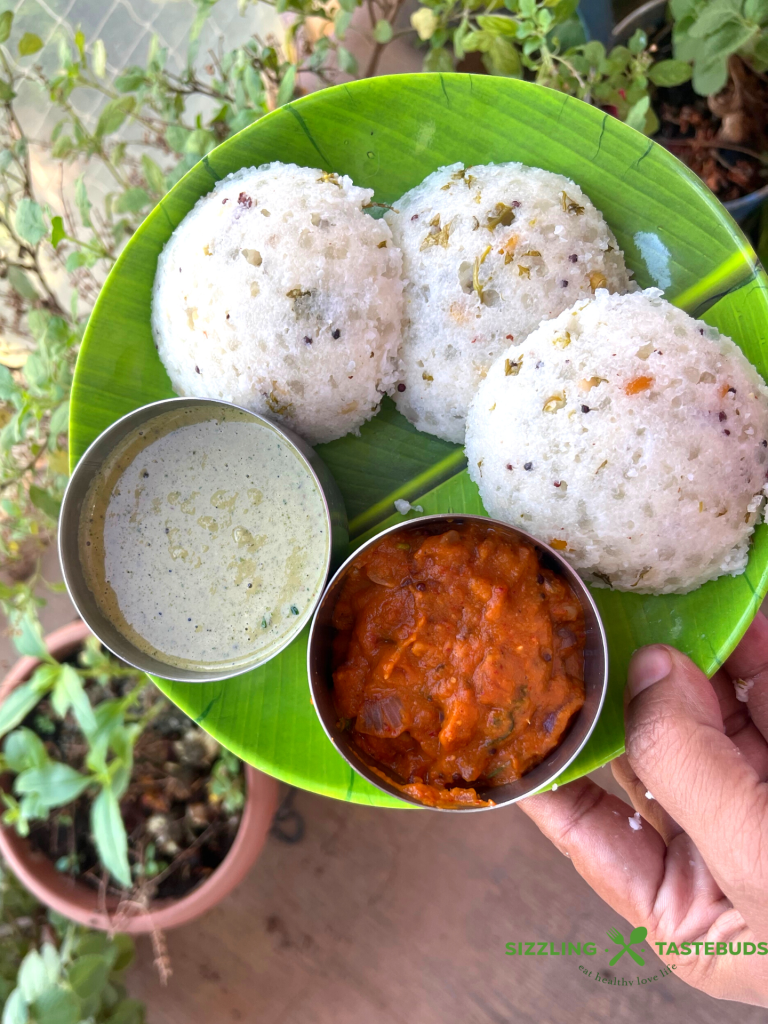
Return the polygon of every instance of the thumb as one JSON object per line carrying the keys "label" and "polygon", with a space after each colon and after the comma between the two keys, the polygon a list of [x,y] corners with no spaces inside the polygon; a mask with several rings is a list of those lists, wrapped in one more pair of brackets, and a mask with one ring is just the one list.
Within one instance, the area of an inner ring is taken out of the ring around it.
{"label": "thumb", "polygon": [[[708,679],[688,658],[674,649],[659,644],[636,651],[629,665],[625,711],[627,756],[635,773],[696,844],[722,892],[750,918],[765,904],[765,887],[768,870],[768,800],[766,790],[756,772],[725,733],[718,699]],[[755,927],[768,927],[768,914],[765,920],[749,921]]]}

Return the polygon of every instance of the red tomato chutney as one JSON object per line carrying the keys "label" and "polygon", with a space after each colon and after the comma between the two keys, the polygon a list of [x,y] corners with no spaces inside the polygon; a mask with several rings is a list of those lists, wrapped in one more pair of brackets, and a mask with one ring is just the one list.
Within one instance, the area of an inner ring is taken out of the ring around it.
{"label": "red tomato chutney", "polygon": [[423,531],[391,534],[363,553],[350,571],[334,610],[334,702],[341,723],[362,753],[395,776],[379,771],[406,794],[430,806],[484,805],[475,788],[497,787],[520,778],[558,745],[572,717],[584,705],[584,614],[578,599],[564,579],[542,565],[532,544],[510,540],[491,527],[466,522],[439,534]]}

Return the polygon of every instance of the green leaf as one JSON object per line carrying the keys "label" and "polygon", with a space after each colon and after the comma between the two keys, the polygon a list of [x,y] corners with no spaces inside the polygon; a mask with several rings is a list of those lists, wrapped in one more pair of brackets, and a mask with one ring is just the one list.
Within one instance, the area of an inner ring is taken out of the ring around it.
{"label": "green leaf", "polygon": [[629,110],[625,119],[625,123],[631,127],[639,131],[643,130],[650,104],[650,98],[646,95],[636,102]]}
{"label": "green leaf", "polygon": [[12,11],[7,10],[0,14],[0,44],[6,42],[10,36],[14,16]]}
{"label": "green leaf", "polygon": [[75,201],[78,208],[83,226],[88,227],[92,227],[90,212],[92,205],[88,197],[84,180],[84,175],[80,175],[75,182]]}
{"label": "green leaf", "polygon": [[114,206],[116,213],[138,213],[151,203],[151,199],[147,192],[142,188],[138,187],[134,187],[128,189],[119,196]]}
{"label": "green leaf", "polygon": [[25,1024],[29,1019],[29,1015],[27,1005],[19,988],[15,988],[10,994],[7,999],[3,1008],[2,1019],[2,1024]]}
{"label": "green leaf", "polygon": [[29,768],[41,767],[49,760],[44,744],[37,734],[28,728],[19,728],[10,733],[5,740],[3,750],[8,768],[14,772],[19,773]]}
{"label": "green leaf", "polygon": [[605,48],[601,42],[597,41],[592,41],[582,46],[582,53],[587,62],[590,67],[598,67],[605,58],[606,54]]}
{"label": "green leaf", "polygon": [[72,957],[77,958],[87,954],[97,954],[112,967],[116,956],[116,951],[113,947],[113,942],[106,933],[98,931],[90,931],[81,933],[76,936],[71,949]]}
{"label": "green leaf", "polygon": [[[93,709],[85,690],[81,678],[73,666],[65,663],[61,667],[61,671],[59,679],[54,690],[54,697],[59,693],[60,702],[71,708],[80,727],[87,737],[96,731],[97,724]],[[57,712],[63,716],[66,712],[62,712],[57,708]]]}
{"label": "green leaf", "polygon": [[[7,81],[0,79],[0,102],[6,102],[12,100],[16,95],[11,86]],[[4,150],[2,154],[3,158],[7,153],[7,160],[4,167],[0,168],[0,170],[5,170],[10,163],[12,156],[11,150]]]}
{"label": "green leaf", "polygon": [[554,22],[556,26],[560,25],[573,19],[578,9],[579,4],[579,0],[558,0],[560,1],[552,6],[552,13],[554,17]]}
{"label": "green leaf", "polygon": [[139,67],[133,67],[126,70],[114,80],[114,87],[118,92],[125,93],[137,90],[146,83],[147,79],[144,70]]}
{"label": "green leaf", "polygon": [[741,3],[737,0],[710,0],[689,30],[691,37],[701,39],[718,31],[727,24],[738,24],[740,15]]}
{"label": "green leaf", "polygon": [[248,97],[252,104],[259,105],[264,101],[264,89],[260,77],[252,65],[249,64],[245,69],[243,77],[243,82],[245,86]]}
{"label": "green leaf", "polygon": [[49,982],[46,968],[41,955],[36,949],[31,949],[23,959],[19,968],[17,982],[26,1003],[31,1004],[37,999],[48,986]]}
{"label": "green leaf", "polygon": [[20,200],[16,211],[15,222],[16,231],[23,240],[29,243],[33,247],[37,245],[47,232],[42,209],[38,203],[31,199],[25,197]]}
{"label": "green leaf", "polygon": [[184,153],[188,136],[191,132],[177,125],[169,125],[165,133],[165,140],[171,149],[178,154]]}
{"label": "green leaf", "polygon": [[522,73],[522,65],[518,51],[514,44],[508,38],[500,36],[491,40],[485,55],[484,61],[493,74],[504,75],[516,77]]}
{"label": "green leaf", "polygon": [[54,216],[52,219],[52,226],[51,243],[55,249],[65,237],[66,239],[66,233],[63,222],[63,218],[60,216]]}
{"label": "green leaf", "polygon": [[744,7],[744,17],[748,20],[763,25],[768,19],[768,0],[745,0]]}
{"label": "green leaf", "polygon": [[79,268],[88,264],[88,258],[82,250],[75,250],[67,256],[65,263],[65,268],[68,273],[72,273]]}
{"label": "green leaf", "polygon": [[5,366],[0,363],[0,400],[4,401],[8,401],[12,399],[17,390],[16,384],[10,370]]}
{"label": "green leaf", "polygon": [[464,39],[468,33],[468,23],[467,19],[463,19],[458,27],[455,29],[452,42],[454,54],[457,61],[462,61],[465,55],[463,44]]}
{"label": "green leaf", "polygon": [[97,138],[102,138],[119,130],[129,113],[134,109],[135,99],[131,96],[123,96],[122,98],[110,101],[103,109],[99,117],[95,133]]}
{"label": "green leaf", "polygon": [[9,283],[18,294],[29,302],[34,302],[38,300],[39,296],[34,286],[27,273],[20,268],[13,266],[8,268],[7,277]]}
{"label": "green leaf", "polygon": [[632,54],[636,55],[642,52],[648,45],[648,39],[647,35],[642,29],[637,28],[627,43],[628,48]]}
{"label": "green leaf", "polygon": [[49,980],[51,984],[55,984],[58,980],[60,976],[61,966],[61,962],[58,951],[52,943],[48,942],[44,942],[41,949],[41,953]]}
{"label": "green leaf", "polygon": [[104,787],[93,802],[91,810],[91,828],[95,844],[102,864],[123,887],[129,888],[131,884],[131,875],[127,853],[127,837],[122,819],[118,802],[110,787]]}
{"label": "green leaf", "polygon": [[14,784],[14,791],[19,795],[33,794],[46,808],[56,807],[70,802],[78,797],[93,781],[92,777],[82,774],[67,764],[52,761],[41,767],[28,769],[17,775]]}
{"label": "green leaf", "polygon": [[352,14],[340,8],[334,19],[334,34],[338,40],[343,40],[345,37],[346,31],[350,24],[352,19]]}
{"label": "green leaf", "polygon": [[55,408],[51,415],[49,426],[50,433],[55,439],[59,434],[67,432],[68,427],[70,404],[68,400],[63,402]]}
{"label": "green leaf", "polygon": [[80,1001],[74,992],[61,986],[56,986],[46,990],[33,1005],[33,1011],[35,1024],[79,1024],[81,1017],[80,1011],[81,1007]]}
{"label": "green leaf", "polygon": [[87,767],[93,772],[100,773],[106,771],[106,759],[107,751],[113,735],[116,730],[122,727],[123,713],[121,701],[113,699],[102,700],[93,710],[97,728],[89,736],[90,748],[86,758]]}
{"label": "green leaf", "polygon": [[86,954],[76,959],[67,970],[67,980],[81,1000],[89,999],[100,994],[106,985],[109,974],[109,965],[103,956],[96,954]]}
{"label": "green leaf", "polygon": [[703,96],[715,95],[723,89],[728,79],[728,70],[727,57],[719,56],[708,62],[696,62],[693,69],[692,84],[696,93]]}
{"label": "green leaf", "polygon": [[726,22],[718,31],[709,35],[705,41],[705,46],[713,53],[728,55],[736,52],[752,38],[756,30],[739,22]]}
{"label": "green leaf", "polygon": [[692,68],[688,62],[670,59],[661,61],[653,65],[648,71],[648,77],[654,85],[662,87],[674,87],[689,81],[692,75]]}
{"label": "green leaf", "polygon": [[67,135],[60,135],[53,144],[51,151],[52,155],[56,158],[65,158],[71,153],[74,148],[74,141]]}
{"label": "green leaf", "polygon": [[21,38],[18,45],[18,52],[20,56],[27,56],[32,55],[40,51],[43,47],[43,43],[39,36],[35,34],[27,32]]}
{"label": "green leaf", "polygon": [[31,485],[29,489],[29,495],[31,503],[51,518],[54,522],[58,521],[59,514],[61,506],[61,499],[57,498],[49,492],[36,485]]}
{"label": "green leaf", "polygon": [[511,18],[498,15],[478,15],[476,19],[478,24],[483,31],[498,35],[505,35],[514,38],[517,34],[517,23]]}
{"label": "green leaf", "polygon": [[669,9],[673,19],[677,22],[687,17],[696,15],[700,6],[700,0],[670,0]]}
{"label": "green leaf", "polygon": [[144,1005],[137,1000],[131,999],[124,999],[118,1005],[110,1016],[105,1020],[104,1024],[144,1024],[145,1016]]}
{"label": "green leaf", "polygon": [[107,54],[105,45],[102,39],[97,39],[93,45],[92,50],[92,67],[95,75],[100,78],[104,78],[106,71]]}
{"label": "green leaf", "polygon": [[[292,100],[295,86],[296,70],[296,65],[291,65],[287,70],[280,84],[277,95],[276,104],[279,107]],[[341,54],[342,52],[346,53],[343,47],[339,47],[339,64],[342,69],[346,70],[343,66]]]}
{"label": "green leaf", "polygon": [[762,33],[755,43],[753,51],[753,61],[756,70],[765,71],[768,66],[768,33]]}
{"label": "green leaf", "polygon": [[216,138],[214,134],[204,129],[198,128],[188,134],[185,144],[185,152],[193,154],[197,156],[201,156],[215,148],[216,142]]}
{"label": "green leaf", "polygon": [[133,755],[134,747],[141,730],[137,724],[134,723],[114,731],[111,737],[111,746],[116,756],[109,766],[112,773],[112,788],[115,796],[118,801],[123,797],[128,787],[133,766]]}
{"label": "green leaf", "polygon": [[393,31],[391,23],[384,19],[380,19],[375,26],[373,34],[376,42],[383,45],[388,43],[393,38]]}
{"label": "green leaf", "polygon": [[0,706],[0,736],[4,735],[19,724],[40,701],[41,694],[31,680],[14,689]]}
{"label": "green leaf", "polygon": [[112,937],[112,942],[116,949],[116,956],[113,965],[114,972],[120,972],[128,968],[133,961],[135,953],[135,946],[133,941],[129,935],[121,933],[117,933]]}
{"label": "green leaf", "polygon": [[454,70],[452,57],[448,50],[443,47],[437,47],[429,50],[425,56],[423,64],[423,71],[430,73],[450,72]]}
{"label": "green leaf", "polygon": [[357,75],[357,58],[344,46],[336,46],[336,58],[339,62],[339,68],[349,75]]}
{"label": "green leaf", "polygon": [[141,160],[142,170],[148,186],[152,192],[159,196],[165,195],[165,184],[164,175],[158,164],[150,157],[144,153]]}
{"label": "green leaf", "polygon": [[45,660],[50,658],[43,639],[39,621],[33,611],[29,611],[20,618],[17,624],[18,632],[14,634],[14,643],[17,649],[21,654]]}

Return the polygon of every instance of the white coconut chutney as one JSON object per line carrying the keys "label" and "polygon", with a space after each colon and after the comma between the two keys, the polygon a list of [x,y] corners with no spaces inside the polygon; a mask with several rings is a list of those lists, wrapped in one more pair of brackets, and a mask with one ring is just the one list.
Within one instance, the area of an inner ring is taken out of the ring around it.
{"label": "white coconut chutney", "polygon": [[327,568],[330,539],[323,497],[311,472],[280,433],[241,410],[203,406],[164,413],[127,436],[108,457],[91,484],[80,517],[79,544],[86,580],[103,614],[140,650],[170,665],[201,670],[228,669],[270,657],[306,622],[322,589]]}

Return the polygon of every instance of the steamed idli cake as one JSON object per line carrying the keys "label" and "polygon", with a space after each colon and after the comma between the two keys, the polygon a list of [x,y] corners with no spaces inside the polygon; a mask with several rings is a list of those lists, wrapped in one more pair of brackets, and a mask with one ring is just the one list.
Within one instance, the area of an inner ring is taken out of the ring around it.
{"label": "steamed idli cake", "polygon": [[394,397],[399,409],[417,428],[451,441],[462,442],[468,404],[493,360],[513,342],[518,345],[544,319],[551,318],[600,287],[625,293],[631,282],[616,240],[600,213],[578,186],[563,176],[517,163],[468,167],[458,164],[439,169],[397,201],[385,217],[403,254],[405,286],[405,321],[400,355],[403,366]]}
{"label": "steamed idli cake", "polygon": [[508,348],[493,364],[477,392],[468,414],[466,446],[470,472],[489,514],[525,530],[561,551],[589,582],[639,593],[685,593],[723,574],[739,575],[746,566],[750,539],[763,507],[768,463],[768,388],[733,341],[665,301],[657,289],[621,296],[602,291],[538,327],[521,346]]}
{"label": "steamed idli cake", "polygon": [[394,384],[402,311],[401,257],[387,224],[364,213],[373,191],[356,187],[347,177],[279,162],[256,168],[246,168],[221,180],[178,225],[159,258],[153,293],[152,327],[159,354],[177,394],[226,400],[280,420],[313,443],[328,441],[355,430],[378,411],[381,396]]}

